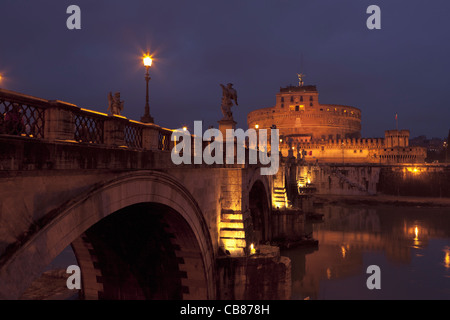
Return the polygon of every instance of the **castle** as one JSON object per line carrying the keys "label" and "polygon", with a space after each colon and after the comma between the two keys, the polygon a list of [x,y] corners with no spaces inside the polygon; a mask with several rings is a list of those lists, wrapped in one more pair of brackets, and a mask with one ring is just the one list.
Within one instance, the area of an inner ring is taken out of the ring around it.
{"label": "castle", "polygon": [[274,107],[258,109],[249,113],[247,117],[248,128],[265,129],[278,128],[280,136],[280,150],[283,156],[296,155],[298,159],[303,159],[308,162],[345,163],[378,163],[382,164],[407,163],[423,163],[427,155],[425,148],[409,146],[409,130],[385,130],[385,138],[361,138],[361,110],[355,107],[345,105],[327,104],[319,104],[318,93],[316,85],[304,85],[299,75],[299,85],[281,88],[276,95],[276,103]]}

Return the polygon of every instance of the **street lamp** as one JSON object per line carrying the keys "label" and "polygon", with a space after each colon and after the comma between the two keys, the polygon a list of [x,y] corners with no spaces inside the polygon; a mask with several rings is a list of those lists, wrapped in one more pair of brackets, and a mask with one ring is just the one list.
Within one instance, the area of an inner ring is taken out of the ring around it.
{"label": "street lamp", "polygon": [[146,69],[145,79],[146,81],[146,98],[145,111],[144,116],[141,117],[141,122],[148,123],[153,123],[154,121],[153,117],[150,116],[149,99],[149,82],[150,78],[149,74],[149,70],[152,64],[152,59],[148,52],[147,54],[143,56],[143,63]]}
{"label": "street lamp", "polygon": [[447,141],[444,141],[444,145],[443,143],[444,149],[445,159],[445,163],[447,163],[448,159],[448,148],[449,146]]}

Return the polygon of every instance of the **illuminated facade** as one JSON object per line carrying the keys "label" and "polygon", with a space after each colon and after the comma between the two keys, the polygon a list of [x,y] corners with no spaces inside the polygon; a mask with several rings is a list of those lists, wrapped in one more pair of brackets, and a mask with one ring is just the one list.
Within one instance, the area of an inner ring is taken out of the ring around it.
{"label": "illuminated facade", "polygon": [[283,156],[288,156],[290,149],[297,158],[302,158],[307,161],[337,163],[423,163],[427,155],[425,148],[409,146],[409,130],[386,130],[384,138],[361,138],[361,110],[351,106],[319,103],[316,86],[299,84],[299,85],[280,88],[280,92],[276,96],[276,103],[274,107],[258,109],[248,113],[247,120],[249,128],[263,129],[278,128],[280,136],[280,149]]}
{"label": "illuminated facade", "polygon": [[276,96],[276,105],[273,107],[254,110],[248,114],[247,119],[249,128],[254,128],[257,126],[261,129],[270,129],[274,124],[282,136],[295,135],[306,140],[326,140],[352,138],[360,138],[361,134],[361,111],[357,108],[349,106],[330,104],[320,104],[318,98],[318,93],[316,86],[310,85],[305,86],[289,86],[284,88],[280,88],[280,92]]}

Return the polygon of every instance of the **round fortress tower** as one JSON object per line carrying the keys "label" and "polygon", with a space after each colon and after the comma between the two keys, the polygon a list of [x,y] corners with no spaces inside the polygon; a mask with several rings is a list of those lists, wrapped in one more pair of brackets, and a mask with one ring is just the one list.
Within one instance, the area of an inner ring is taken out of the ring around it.
{"label": "round fortress tower", "polygon": [[334,104],[320,104],[318,98],[318,92],[315,85],[303,85],[302,80],[298,86],[288,86],[280,89],[279,93],[276,94],[276,103],[274,107],[264,108],[255,110],[249,113],[247,117],[248,128],[271,129],[274,125],[279,130],[280,136],[296,135],[300,137],[304,136],[305,140],[325,140],[351,138],[361,138],[361,113],[360,109],[354,107]]}

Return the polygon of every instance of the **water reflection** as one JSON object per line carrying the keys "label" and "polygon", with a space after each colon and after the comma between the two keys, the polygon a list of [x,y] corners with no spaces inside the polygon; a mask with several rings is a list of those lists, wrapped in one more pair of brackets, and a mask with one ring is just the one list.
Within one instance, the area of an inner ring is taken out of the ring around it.
{"label": "water reflection", "polygon": [[[292,299],[450,299],[450,208],[427,208],[388,206],[326,206],[320,210],[324,215],[324,222],[305,225],[319,242],[319,248],[315,250],[302,248],[285,250],[281,253],[291,258],[292,264]],[[368,290],[365,284],[367,279],[366,268],[372,264],[380,266],[383,284],[381,290]]]}
{"label": "water reflection", "polygon": [[446,269],[450,269],[450,247],[446,246],[443,250],[445,254],[444,261],[444,263],[443,264]]}

